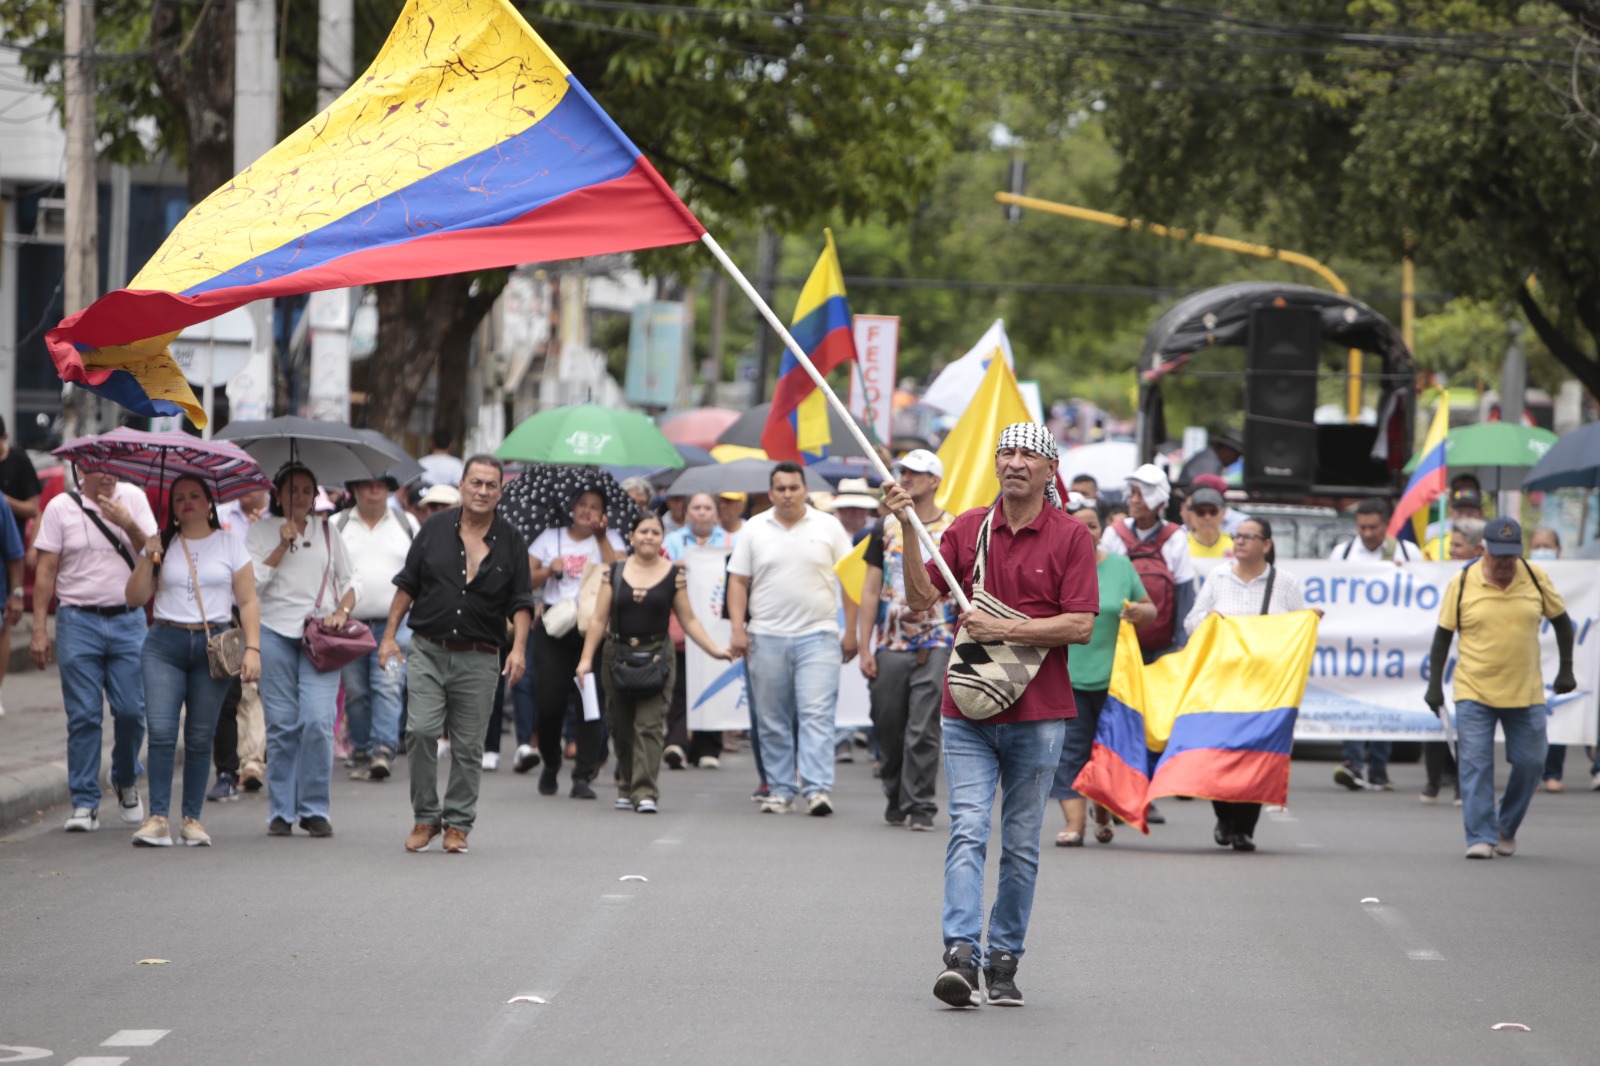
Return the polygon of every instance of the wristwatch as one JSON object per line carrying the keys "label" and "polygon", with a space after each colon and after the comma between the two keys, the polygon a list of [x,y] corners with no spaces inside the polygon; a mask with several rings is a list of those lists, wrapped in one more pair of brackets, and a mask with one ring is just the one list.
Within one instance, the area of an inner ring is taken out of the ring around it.
{"label": "wristwatch", "polygon": [[10,596],[16,598],[21,599],[25,597],[25,590],[20,587],[10,589]]}

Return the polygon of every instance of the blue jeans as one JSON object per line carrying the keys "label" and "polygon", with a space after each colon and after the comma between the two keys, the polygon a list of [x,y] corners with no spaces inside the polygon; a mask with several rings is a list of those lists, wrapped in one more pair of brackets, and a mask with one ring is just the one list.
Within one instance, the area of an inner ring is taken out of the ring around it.
{"label": "blue jeans", "polygon": [[297,817],[328,816],[339,671],[318,672],[303,652],[299,637],[288,637],[262,626],[261,633],[262,676],[259,685],[267,736],[267,775],[269,816],[293,823]]}
{"label": "blue jeans", "polygon": [[[378,653],[374,651],[348,664],[340,671],[345,691],[345,711],[352,748],[357,754],[370,755],[375,748],[385,748],[391,755],[398,750],[402,692],[405,684],[405,667],[401,665],[389,672],[379,666]],[[382,644],[387,626],[387,619],[368,621],[374,639]],[[409,647],[409,631],[402,622],[397,637],[406,640],[402,645],[403,654]]]}
{"label": "blue jeans", "polygon": [[1387,766],[1392,752],[1392,741],[1369,741],[1347,740],[1342,743],[1342,761],[1360,773],[1365,765],[1365,775],[1368,780],[1376,785],[1388,782]]}
{"label": "blue jeans", "polygon": [[198,820],[204,803],[212,745],[218,719],[232,679],[217,680],[211,677],[206,650],[207,637],[204,631],[192,632],[156,623],[144,641],[142,657],[146,713],[149,736],[148,759],[149,812],[153,815],[168,816],[181,711],[183,707],[185,760],[183,775],[182,816]]}
{"label": "blue jeans", "polygon": [[145,616],[140,610],[107,617],[62,604],[57,613],[56,632],[58,666],[67,718],[69,786],[74,807],[98,808],[102,794],[99,781],[102,753],[103,709],[108,698],[113,719],[112,780],[122,788],[133,785],[140,771],[138,755],[145,738],[145,696],[141,672],[141,652],[146,634]]}
{"label": "blue jeans", "polygon": [[1073,694],[1077,714],[1075,718],[1065,720],[1065,730],[1060,755],[1048,797],[1057,800],[1082,798],[1073,786],[1077,777],[1090,760],[1099,722],[1108,692],[1074,689]]}
{"label": "blue jeans", "polygon": [[951,829],[945,865],[945,886],[942,925],[945,947],[971,944],[974,959],[983,964],[983,879],[996,787],[1000,787],[1002,847],[997,893],[989,918],[988,949],[1022,956],[1037,875],[1040,837],[1049,790],[1059,762],[1067,721],[1060,719],[996,725],[955,716],[943,719],[945,764]]}
{"label": "blue jeans", "polygon": [[830,630],[790,637],[752,634],[747,662],[761,747],[761,760],[772,797],[790,800],[796,794],[797,769],[800,792],[807,797],[832,790],[834,779],[834,747],[835,714],[842,657],[838,634]]}
{"label": "blue jeans", "polygon": [[[1497,836],[1514,839],[1537,787],[1547,752],[1546,719],[1546,705],[1515,708],[1494,708],[1472,700],[1457,701],[1455,712],[1458,735],[1458,759],[1465,831],[1468,845],[1497,843]],[[1495,801],[1494,766],[1494,734],[1497,721],[1504,732],[1507,759],[1511,767],[1497,816]]]}

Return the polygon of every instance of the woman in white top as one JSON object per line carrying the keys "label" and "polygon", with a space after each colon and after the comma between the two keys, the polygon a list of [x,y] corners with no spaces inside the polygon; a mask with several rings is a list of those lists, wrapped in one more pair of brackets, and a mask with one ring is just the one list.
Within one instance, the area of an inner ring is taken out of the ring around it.
{"label": "woman in white top", "polygon": [[229,629],[236,606],[247,646],[240,676],[246,683],[260,676],[260,628],[255,586],[249,559],[239,539],[222,531],[208,487],[198,478],[180,477],[170,488],[166,523],[141,554],[124,590],[128,605],[141,608],[154,597],[154,621],[142,649],[142,665],[148,738],[149,815],[134,835],[133,845],[172,846],[168,817],[181,707],[186,711],[183,730],[185,751],[180,839],[187,846],[210,846],[211,840],[199,820],[204,802],[212,742],[222,705],[233,679],[211,677],[207,652],[208,633]]}
{"label": "woman in white top", "polygon": [[[571,680],[583,651],[583,638],[573,622],[585,569],[594,564],[608,565],[626,555],[626,546],[608,526],[604,497],[598,490],[588,489],[579,492],[571,507],[572,525],[541,531],[529,547],[532,584],[537,596],[542,588],[543,612],[531,635],[531,669],[535,695],[536,727],[543,764],[538,788],[542,795],[555,794],[563,755],[562,734],[569,699],[575,690]],[[602,721],[580,721],[570,796],[579,799],[597,798],[590,784],[603,756],[605,733]],[[552,636],[550,620],[571,611],[571,619]],[[552,615],[551,610],[559,604],[571,604]]]}
{"label": "woman in white top", "polygon": [[[1292,574],[1276,569],[1270,522],[1261,518],[1248,518],[1234,534],[1234,557],[1230,565],[1219,565],[1209,575],[1185,623],[1190,634],[1210,615],[1260,615],[1286,613],[1305,609],[1299,582]],[[1218,845],[1240,851],[1254,851],[1253,834],[1261,812],[1261,804],[1212,801],[1217,820],[1213,838]]]}
{"label": "woman in white top", "polygon": [[350,562],[337,529],[323,516],[312,513],[318,489],[310,469],[293,462],[277,472],[271,515],[250,525],[246,544],[253,563],[262,621],[260,691],[267,732],[269,836],[290,836],[294,819],[313,837],[331,836],[334,830],[328,818],[339,671],[318,672],[305,653],[300,643],[306,617],[315,613],[334,627],[346,624],[355,599]]}

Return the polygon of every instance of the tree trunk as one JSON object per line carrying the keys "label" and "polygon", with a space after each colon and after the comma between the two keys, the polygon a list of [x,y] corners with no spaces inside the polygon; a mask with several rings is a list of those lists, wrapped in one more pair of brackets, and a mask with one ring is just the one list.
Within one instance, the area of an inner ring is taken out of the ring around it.
{"label": "tree trunk", "polygon": [[[1547,317],[1526,285],[1519,286],[1515,294],[1519,305],[1536,333],[1554,357],[1580,382],[1593,398],[1600,400],[1600,358],[1588,355],[1577,342],[1572,339]],[[1596,343],[1600,345],[1600,333],[1594,333],[1595,325],[1600,323],[1592,306],[1582,316]]]}
{"label": "tree trunk", "polygon": [[[185,116],[188,159],[187,194],[191,205],[195,205],[234,176],[233,127],[236,11],[232,3],[208,3],[197,6],[169,2],[153,4],[151,22],[154,77],[162,95]],[[185,24],[184,12],[193,12],[198,21],[191,26]]]}
{"label": "tree trunk", "polygon": [[412,412],[432,370],[438,372],[434,427],[448,430],[456,440],[464,439],[464,387],[473,333],[504,287],[510,272],[500,270],[385,283],[374,285],[379,321],[376,346],[368,366],[368,425],[394,441],[403,441]]}

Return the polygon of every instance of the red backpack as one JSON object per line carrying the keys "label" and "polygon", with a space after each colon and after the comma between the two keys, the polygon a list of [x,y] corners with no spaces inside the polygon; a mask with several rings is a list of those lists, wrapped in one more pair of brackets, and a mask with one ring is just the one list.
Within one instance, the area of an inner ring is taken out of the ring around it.
{"label": "red backpack", "polygon": [[1136,631],[1140,646],[1147,651],[1160,651],[1172,646],[1176,631],[1176,582],[1162,551],[1164,544],[1183,527],[1166,521],[1150,539],[1139,539],[1126,522],[1118,521],[1113,527],[1123,542],[1130,560],[1156,610],[1156,618]]}

